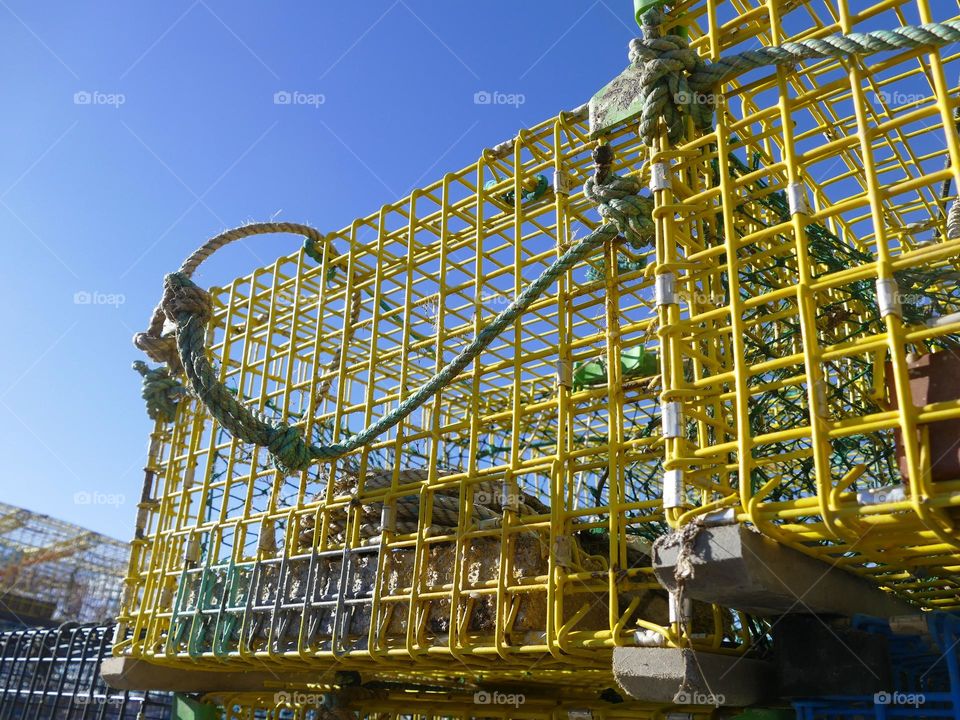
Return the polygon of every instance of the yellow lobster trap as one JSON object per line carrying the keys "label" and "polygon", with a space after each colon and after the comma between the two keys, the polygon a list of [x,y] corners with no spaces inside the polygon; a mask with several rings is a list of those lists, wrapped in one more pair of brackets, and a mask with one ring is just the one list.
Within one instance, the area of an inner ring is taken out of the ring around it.
{"label": "yellow lobster trap", "polygon": [[[212,669],[272,663],[277,666],[378,670],[418,669],[447,675],[558,671],[576,666],[563,682],[591,683],[591,670],[609,677],[611,648],[623,644],[677,645],[683,632],[651,570],[650,543],[667,529],[660,502],[661,444],[651,238],[631,242],[612,240],[569,266],[505,331],[417,409],[357,448],[345,449],[362,428],[382,423],[485,332],[484,328],[561,255],[600,225],[580,187],[595,169],[584,108],[522,131],[516,139],[483,153],[477,162],[327,236],[300,226],[250,226],[216,238],[184,264],[191,271],[211,250],[233,238],[265,231],[300,232],[306,247],[206,295],[182,278],[166,289],[168,298],[187,294],[205,308],[198,315],[180,314],[180,355],[170,353],[172,338],[160,315],[138,342],[171,369],[147,370],[146,397],[176,396],[178,365],[193,373],[200,362],[220,405],[208,409],[206,390],[151,408],[157,420],[114,653],[164,663],[194,662]],[[739,653],[749,645],[750,619],[702,605],[686,629],[699,647]],[[635,173],[640,164],[637,134],[627,126],[609,134],[616,156],[607,172]],[[232,429],[242,404],[257,411],[242,421],[262,434],[259,444],[240,441]],[[336,457],[308,457],[303,444],[336,448]],[[204,348],[187,358],[188,335]]]}
{"label": "yellow lobster trap", "polygon": [[[663,363],[665,506],[671,523],[679,526],[709,515],[748,522],[775,539],[869,579],[926,608],[958,607],[960,451],[960,207],[957,203],[960,153],[956,79],[959,68],[955,38],[937,48],[925,43],[892,46],[875,54],[815,58],[793,66],[759,67],[743,75],[718,98],[715,127],[671,143],[659,135],[661,172],[669,178],[658,192],[657,284]],[[732,3],[743,11],[737,31],[709,33],[695,42],[703,55],[724,57],[761,44],[779,47],[883,29],[937,33],[955,30],[956,4],[908,1],[862,3],[838,2]],[[685,18],[718,28],[721,3],[701,3]]]}
{"label": "yellow lobster trap", "polygon": [[[949,43],[960,41],[960,23],[924,1],[888,0],[860,8],[848,2],[678,2],[639,2],[643,37],[631,44],[629,69],[584,107],[524,131],[464,168],[332,234],[290,224],[251,225],[213,238],[166,281],[163,307],[136,343],[167,369],[140,367],[155,428],[114,652],[161,663],[226,667],[326,668],[492,678],[517,674],[588,683],[609,675],[613,646],[688,646],[725,653],[746,653],[765,627],[731,610],[673,603],[651,575],[649,544],[672,526],[699,520],[751,522],[765,533],[932,606],[955,605],[957,479],[942,459],[960,415],[960,393],[946,387],[959,329],[956,284],[960,205],[952,205],[960,155]],[[188,277],[218,247],[239,237],[277,230],[305,235],[305,248],[207,294]]]}

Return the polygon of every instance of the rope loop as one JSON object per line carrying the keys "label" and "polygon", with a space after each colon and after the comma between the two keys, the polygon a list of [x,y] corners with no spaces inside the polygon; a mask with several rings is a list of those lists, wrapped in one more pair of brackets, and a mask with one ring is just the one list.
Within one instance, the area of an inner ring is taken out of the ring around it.
{"label": "rope loop", "polygon": [[308,256],[318,264],[322,264],[324,255],[324,250],[321,246],[321,241],[317,237],[311,236],[305,236],[303,244],[303,250]]}
{"label": "rope loop", "polygon": [[134,345],[154,362],[167,365],[172,373],[179,374],[182,370],[176,343],[176,338],[172,336],[156,336],[146,332],[135,334],[133,341]]}
{"label": "rope loop", "polygon": [[309,446],[295,427],[286,425],[275,425],[271,433],[269,442],[266,446],[273,459],[276,466],[282,473],[289,474],[306,469],[314,461]]}
{"label": "rope loop", "polygon": [[[325,237],[317,230],[307,225],[284,222],[266,222],[264,223],[253,223],[225,231],[211,238],[185,259],[178,272],[187,278],[191,277],[203,262],[215,252],[226,245],[245,238],[261,234],[278,233],[289,233],[302,235],[305,239],[305,252],[320,263],[324,252],[318,248]],[[172,376],[180,374],[184,371],[181,363],[176,338],[173,334],[164,334],[164,320],[168,318],[162,308],[163,300],[154,310],[146,331],[134,335],[133,342],[135,346],[155,362],[167,365]],[[209,308],[209,298],[205,301],[198,295],[194,295],[193,302],[206,302]]]}
{"label": "rope loop", "polygon": [[179,272],[168,275],[165,281],[161,307],[168,320],[173,323],[177,323],[179,317],[184,314],[194,317],[196,321],[205,325],[212,315],[212,302],[209,294],[191,281],[184,273]]}

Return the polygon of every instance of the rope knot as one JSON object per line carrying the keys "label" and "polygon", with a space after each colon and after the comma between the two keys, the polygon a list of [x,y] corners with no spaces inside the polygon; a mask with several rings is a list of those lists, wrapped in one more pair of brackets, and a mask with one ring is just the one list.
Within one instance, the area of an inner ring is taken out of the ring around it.
{"label": "rope knot", "polygon": [[[304,253],[319,265],[323,264],[325,255],[328,251],[329,246],[327,240],[318,235],[305,235],[303,246]],[[341,257],[334,257],[330,259],[325,279],[329,283],[335,278],[338,270],[347,271],[348,265],[346,260]]]}
{"label": "rope knot", "polygon": [[311,465],[313,458],[309,447],[296,427],[287,425],[278,425],[273,427],[269,433],[269,441],[266,447],[272,456],[277,468],[286,474],[302,471]]}
{"label": "rope knot", "polygon": [[610,172],[602,183],[592,177],[587,180],[584,187],[585,196],[598,206],[598,211],[603,220],[616,226],[617,230],[633,247],[640,248],[650,245],[654,241],[655,229],[652,214],[654,203],[652,198],[638,195],[643,185],[634,177],[622,177]]}
{"label": "rope knot", "polygon": [[324,251],[322,247],[320,247],[320,241],[315,236],[305,236],[303,244],[303,248],[305,253],[318,264],[322,264],[323,260]]}
{"label": "rope knot", "polygon": [[143,361],[134,361],[133,367],[143,378],[142,390],[141,394],[146,403],[148,415],[152,420],[159,420],[166,423],[173,422],[178,402],[186,393],[186,389],[176,380],[171,377],[169,369],[164,367],[151,369]]}
{"label": "rope knot", "polygon": [[174,335],[160,336],[146,332],[136,333],[133,339],[134,345],[156,363],[167,364],[173,374],[178,374],[183,371]]}
{"label": "rope knot", "polygon": [[710,91],[710,86],[703,87],[690,83],[690,77],[704,68],[706,64],[695,51],[690,48],[687,38],[673,34],[661,37],[659,27],[663,21],[663,14],[655,8],[642,15],[643,37],[631,41],[629,47],[629,61],[641,71],[639,80],[643,109],[640,117],[639,134],[647,143],[653,143],[661,120],[665,123],[670,143],[681,141],[685,132],[685,116],[691,116],[697,129],[702,131],[711,127],[715,106],[715,95]]}
{"label": "rope knot", "polygon": [[161,306],[166,317],[172,322],[177,323],[183,314],[195,317],[204,325],[212,315],[212,304],[209,294],[194,283],[183,273],[169,273],[164,280],[164,289]]}

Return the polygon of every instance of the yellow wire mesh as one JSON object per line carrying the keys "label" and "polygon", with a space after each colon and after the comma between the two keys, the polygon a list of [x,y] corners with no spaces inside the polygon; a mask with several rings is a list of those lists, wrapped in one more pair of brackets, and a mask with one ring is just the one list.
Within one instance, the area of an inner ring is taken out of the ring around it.
{"label": "yellow wire mesh", "polygon": [[[641,148],[630,127],[611,133],[620,173],[647,173],[641,162],[670,164],[671,188],[655,192],[656,248],[612,246],[573,270],[436,399],[365,449],[289,478],[273,471],[263,450],[232,441],[201,408],[185,400],[173,425],[155,428],[115,652],[154,661],[208,666],[332,667],[496,678],[516,675],[586,683],[609,677],[612,646],[687,643],[716,652],[744,652],[750,645],[747,619],[718,608],[694,607],[690,628],[679,628],[650,570],[649,543],[667,528],[716,510],[933,608],[956,606],[957,542],[950,508],[960,503],[957,478],[934,479],[933,423],[960,419],[959,397],[940,397],[916,407],[908,389],[931,351],[951,353],[957,342],[956,239],[946,238],[945,213],[960,160],[951,90],[956,58],[949,48],[940,53],[910,51],[751,72],[724,89],[714,131],[673,148]],[[225,384],[269,419],[293,422],[314,443],[341,439],[383,416],[454,356],[493,315],[597,220],[578,188],[591,170],[584,112],[574,110],[521,133],[472,164],[328,236],[333,249],[319,265],[298,252],[215,290],[209,343]],[[699,1],[672,10],[701,54],[714,59],[766,43],[945,19],[955,10],[915,0],[870,3]],[[654,305],[655,277],[676,279],[677,301]],[[661,432],[661,402],[682,417],[677,431]],[[664,513],[660,499],[663,470],[678,490]],[[524,197],[540,175],[551,185],[542,197]],[[662,378],[648,367],[658,352]]]}
{"label": "yellow wire mesh", "polygon": [[[958,482],[956,418],[960,417],[960,388],[955,379],[960,326],[957,264],[960,242],[946,233],[946,212],[955,198],[960,157],[956,117],[957,48],[890,52],[861,59],[808,62],[796,68],[754,70],[722,96],[714,132],[661,154],[675,175],[672,189],[657,194],[670,211],[659,216],[658,273],[673,273],[679,296],[660,310],[664,363],[663,402],[676,403],[683,420],[677,437],[665,441],[665,466],[682,490],[667,512],[673,524],[683,524],[702,514],[725,511],[797,549],[862,575],[928,608],[956,608],[960,544],[955,527]],[[695,40],[701,54],[715,58],[763,44],[951,19],[957,4],[904,1],[868,3],[778,2],[733,4],[744,12],[741,21],[724,25],[730,7],[708,1],[690,13],[711,32]]]}
{"label": "yellow wire mesh", "polygon": [[[270,661],[285,667],[332,664],[342,668],[422,668],[438,673],[512,673],[520,667],[543,674],[576,665],[574,682],[591,683],[591,670],[608,676],[613,645],[678,643],[667,596],[651,574],[650,542],[667,528],[659,503],[660,456],[652,277],[643,266],[652,249],[612,248],[575,268],[446,389],[404,423],[359,452],[288,478],[273,471],[264,450],[235,442],[193,401],[184,401],[172,426],[158,425],[152,439],[146,487],[115,652],[162,662],[192,661],[214,667]],[[584,110],[546,121],[483,155],[476,163],[328,236],[332,249],[320,265],[298,252],[213,291],[215,308],[208,339],[223,382],[269,419],[291,421],[313,442],[339,440],[384,415],[449,360],[573,240],[597,226],[596,215],[580,189],[592,169]],[[741,618],[702,606],[691,628],[700,647],[737,652],[748,642]],[[636,135],[625,128],[612,138],[625,173],[640,167]],[[542,175],[551,188],[537,199],[523,194]]]}
{"label": "yellow wire mesh", "polygon": [[[121,541],[54,518],[0,502],[0,624],[18,628],[28,625],[49,625],[67,621],[84,622],[112,622],[120,602],[119,584],[125,573],[129,558],[129,548]],[[90,493],[80,492],[74,495],[75,503],[91,503]]]}

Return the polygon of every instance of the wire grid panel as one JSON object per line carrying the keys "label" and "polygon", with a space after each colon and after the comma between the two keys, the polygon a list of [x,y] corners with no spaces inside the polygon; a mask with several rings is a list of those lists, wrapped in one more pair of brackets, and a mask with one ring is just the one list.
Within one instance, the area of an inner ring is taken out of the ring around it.
{"label": "wire grid panel", "polygon": [[[66,621],[107,623],[114,620],[120,600],[122,581],[129,559],[129,549],[126,543],[67,522],[4,503],[0,503],[0,597],[4,598],[0,610],[0,628],[8,624],[12,630],[28,625],[54,625]],[[77,492],[75,498],[76,503],[85,504],[94,499],[89,492]]]}
{"label": "wire grid panel", "polygon": [[[163,662],[256,663],[268,658],[294,666],[336,660],[340,667],[429,667],[449,670],[452,658],[475,670],[577,666],[608,670],[613,645],[676,642],[667,599],[650,571],[649,542],[666,529],[659,501],[659,414],[652,278],[645,266],[653,248],[618,244],[576,266],[436,398],[364,449],[288,478],[275,472],[264,451],[230,439],[200,406],[185,400],[172,426],[158,425],[154,435],[116,652]],[[213,292],[215,310],[208,334],[223,381],[267,418],[294,422],[313,443],[343,439],[386,414],[453,357],[570,243],[597,226],[598,219],[579,188],[592,170],[584,110],[542,123],[483,155],[476,163],[332,234],[321,265],[297,252]],[[692,629],[702,647],[736,649],[745,633],[741,619],[702,607]],[[611,137],[623,172],[638,171],[637,135],[625,129]],[[538,196],[529,188],[546,183],[549,189]]]}
{"label": "wire grid panel", "polygon": [[[678,404],[683,430],[665,443],[665,468],[682,473],[682,496],[667,513],[675,525],[715,511],[730,512],[774,538],[872,580],[932,609],[956,607],[960,546],[956,525],[960,478],[956,438],[960,414],[958,261],[960,240],[947,235],[946,212],[955,199],[960,155],[957,132],[956,47],[928,49],[889,52],[858,59],[808,61],[789,68],[755,70],[724,88],[713,131],[662,154],[672,166],[673,188],[657,193],[657,202],[670,208],[658,215],[658,271],[675,278],[677,297],[660,309],[665,402]],[[858,3],[840,2],[756,3],[702,3],[689,7],[682,20],[711,30],[693,41],[701,55],[714,58],[790,40],[898,27],[954,17],[956,4],[907,1]]]}
{"label": "wire grid panel", "polygon": [[528,697],[513,690],[506,692],[487,690],[464,696],[433,692],[397,691],[383,692],[343,704],[324,693],[281,691],[269,694],[240,693],[233,695],[210,696],[207,700],[220,706],[224,720],[329,720],[346,716],[364,720],[476,720],[482,719],[561,720],[659,720],[682,716],[690,720],[709,720],[713,715],[712,709],[686,706],[681,712],[671,713],[671,708],[664,708],[631,701],[615,703],[585,698],[544,699]]}
{"label": "wire grid panel", "polygon": [[107,687],[100,676],[100,663],[110,655],[113,627],[66,624],[56,629],[32,629],[0,633],[0,720],[38,720],[52,718],[59,720],[165,720],[170,717],[170,695],[165,693],[116,691]]}

